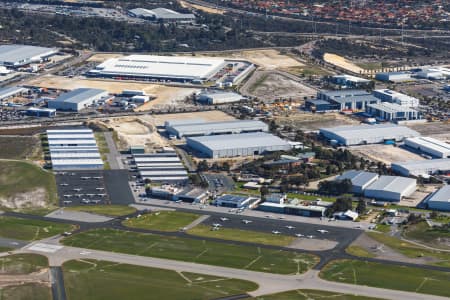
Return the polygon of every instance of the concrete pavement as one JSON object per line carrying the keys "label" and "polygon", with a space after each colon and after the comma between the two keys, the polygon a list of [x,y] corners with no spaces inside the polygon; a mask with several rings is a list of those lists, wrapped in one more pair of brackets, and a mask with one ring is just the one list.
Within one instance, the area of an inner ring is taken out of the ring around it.
{"label": "concrete pavement", "polygon": [[113,138],[113,133],[111,132],[104,132],[105,140],[109,149],[109,153],[106,154],[110,167],[112,170],[119,169],[124,169],[124,167],[123,162],[122,162],[120,153],[118,151]]}
{"label": "concrete pavement", "polygon": [[[57,250],[53,251],[52,250],[41,252],[30,249],[31,246],[27,246],[16,253],[38,253],[46,255],[49,259],[50,266],[54,267],[61,266],[65,261],[77,259],[92,259],[109,261],[119,263],[179,271],[183,271],[215,276],[233,278],[252,281],[259,285],[258,289],[249,293],[252,296],[259,296],[286,291],[301,289],[315,289],[319,290],[343,293],[349,293],[363,296],[378,297],[385,299],[402,300],[444,300],[449,298],[437,296],[379,288],[326,281],[318,277],[319,271],[315,270],[311,270],[301,275],[284,275],[267,273],[200,264],[156,258],[80,248],[65,246]],[[54,243],[58,243],[57,239],[47,241]],[[48,244],[50,249],[53,244]]]}

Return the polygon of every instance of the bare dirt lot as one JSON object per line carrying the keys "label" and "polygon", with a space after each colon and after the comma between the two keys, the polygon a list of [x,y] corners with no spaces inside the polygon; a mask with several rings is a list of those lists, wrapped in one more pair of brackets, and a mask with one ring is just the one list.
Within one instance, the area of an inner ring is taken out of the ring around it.
{"label": "bare dirt lot", "polygon": [[278,116],[274,118],[278,125],[291,126],[297,129],[308,131],[315,131],[321,128],[331,127],[343,125],[350,125],[359,124],[359,122],[353,120],[338,113],[314,114],[297,111],[298,112],[290,112],[285,116]]}
{"label": "bare dirt lot", "polygon": [[170,114],[150,116],[142,116],[146,121],[150,118],[154,119],[155,125],[160,126],[164,125],[164,121],[177,120],[181,120],[200,119],[211,122],[214,121],[226,121],[235,120],[235,118],[221,111],[208,111],[206,112],[196,112],[190,113],[174,114]]}
{"label": "bare dirt lot", "polygon": [[438,122],[428,122],[430,123],[425,123],[413,125],[406,125],[410,128],[420,133],[424,136],[432,137],[446,142],[450,142],[450,123]]}
{"label": "bare dirt lot", "polygon": [[178,1],[182,7],[187,8],[193,8],[198,10],[203,11],[207,13],[216,14],[223,14],[225,11],[204,6],[192,4],[179,0],[181,1]]}
{"label": "bare dirt lot", "polygon": [[372,144],[370,145],[352,146],[349,150],[353,153],[360,156],[365,157],[370,160],[378,161],[384,163],[389,166],[394,162],[399,162],[411,160],[424,160],[424,158],[419,155],[402,148],[390,145],[378,144]]}
{"label": "bare dirt lot", "polygon": [[109,59],[114,58],[122,57],[123,55],[124,54],[116,53],[98,53],[100,54],[96,54],[90,57],[87,61],[93,62],[97,62],[101,63]]}
{"label": "bare dirt lot", "polygon": [[127,89],[136,90],[142,90],[148,94],[156,97],[155,99],[145,104],[137,109],[139,111],[155,108],[162,108],[165,106],[176,105],[186,97],[199,90],[198,89],[190,88],[174,87],[148,83],[128,82],[108,80],[77,78],[71,78],[59,76],[49,75],[33,79],[27,83],[30,85],[49,88],[70,90],[83,87],[88,88],[97,88],[106,90],[113,94],[118,94]]}
{"label": "bare dirt lot", "polygon": [[350,71],[356,73],[364,72],[364,69],[363,69],[345,58],[341,56],[335,54],[329,53],[325,53],[324,56],[324,60],[329,63],[342,68]]}
{"label": "bare dirt lot", "polygon": [[241,90],[245,94],[251,95],[260,99],[269,101],[278,98],[287,98],[302,99],[305,97],[309,98],[317,94],[315,90],[291,78],[284,74],[279,72],[261,71],[257,71],[248,81]]}

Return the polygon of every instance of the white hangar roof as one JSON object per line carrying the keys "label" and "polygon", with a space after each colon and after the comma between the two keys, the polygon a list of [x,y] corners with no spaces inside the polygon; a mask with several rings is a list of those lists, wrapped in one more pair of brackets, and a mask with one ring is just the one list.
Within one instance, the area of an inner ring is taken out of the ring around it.
{"label": "white hangar roof", "polygon": [[402,193],[409,188],[410,185],[416,183],[416,180],[411,178],[396,176],[380,176],[378,180],[371,184],[367,189],[368,190],[386,191],[387,192]]}
{"label": "white hangar roof", "polygon": [[54,54],[58,52],[58,49],[54,48],[48,48],[35,46],[25,45],[0,45],[0,62],[11,64],[18,65],[25,63],[28,63],[34,59],[49,56]]}
{"label": "white hangar roof", "polygon": [[376,138],[386,136],[390,137],[394,135],[415,136],[420,136],[419,133],[409,128],[404,126],[400,126],[393,124],[374,124],[376,125],[371,125],[339,126],[331,128],[321,128],[320,131],[332,133],[344,139],[363,138]]}

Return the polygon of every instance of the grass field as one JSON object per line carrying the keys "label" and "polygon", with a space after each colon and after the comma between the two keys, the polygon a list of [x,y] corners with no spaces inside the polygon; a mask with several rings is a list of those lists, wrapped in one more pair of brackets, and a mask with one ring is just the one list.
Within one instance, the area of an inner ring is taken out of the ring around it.
{"label": "grass field", "polygon": [[360,257],[375,257],[375,255],[369,252],[365,249],[359,246],[352,245],[346,248],[346,252],[349,254]]}
{"label": "grass field", "polygon": [[73,226],[69,224],[64,224],[45,221],[37,220],[25,219],[13,217],[0,216],[0,236],[2,237],[21,240],[28,241],[37,240],[53,236],[64,232],[73,229]]}
{"label": "grass field", "polygon": [[450,252],[436,251],[430,250],[419,246],[384,234],[373,232],[368,232],[369,237],[383,244],[408,257],[412,258],[425,257],[429,257],[437,261],[429,263],[432,264],[446,267],[450,267]]}
{"label": "grass field", "polygon": [[440,241],[443,240],[450,240],[450,230],[443,228],[432,228],[428,226],[427,222],[423,221],[417,224],[409,225],[403,232],[403,236],[410,240],[414,240],[425,245],[434,247],[440,249],[444,249],[448,250],[450,247],[447,243]]}
{"label": "grass field", "polygon": [[27,274],[35,272],[48,267],[48,259],[44,256],[39,255],[35,254],[15,254],[1,257],[0,258],[0,274]]}
{"label": "grass field", "polygon": [[209,276],[198,274],[179,272],[146,267],[92,260],[81,261],[71,261],[64,263],[63,268],[66,291],[68,300],[76,300],[81,299],[85,300],[116,299],[154,299],[189,300],[214,299],[232,295],[245,293],[256,289],[257,285],[251,282],[240,280]]}
{"label": "grass field", "polygon": [[101,157],[104,163],[104,169],[110,169],[110,167],[107,159],[107,155],[110,151],[106,141],[106,139],[103,132],[95,132],[94,134]]}
{"label": "grass field", "polygon": [[0,147],[1,151],[0,154],[0,158],[5,159],[42,159],[42,152],[39,138],[34,137],[30,136],[0,136]]}
{"label": "grass field", "polygon": [[11,286],[5,287],[0,289],[0,299],[3,300],[51,300],[52,298],[51,292],[50,288],[42,284],[34,283],[30,283],[17,286]]}
{"label": "grass field", "polygon": [[112,216],[112,217],[128,215],[133,213],[137,211],[134,207],[122,205],[98,205],[96,206],[77,206],[67,207],[64,209],[74,211],[79,211],[97,214],[108,216]]}
{"label": "grass field", "polygon": [[199,216],[198,214],[182,212],[172,211],[159,211],[149,214],[145,214],[137,218],[131,218],[123,222],[123,225],[130,227],[137,228],[153,230],[164,231],[177,231],[195,221]]}
{"label": "grass field", "polygon": [[354,295],[329,292],[316,290],[296,290],[292,291],[274,294],[262,296],[254,298],[254,299],[259,300],[319,300],[323,299],[342,300],[380,300],[382,299]]}
{"label": "grass field", "polygon": [[[1,172],[0,177],[0,198],[6,198],[8,207],[13,208],[24,208],[32,206],[39,206],[38,208],[43,208],[56,205],[57,199],[56,186],[55,179],[53,174],[45,171],[33,164],[27,162],[15,161],[0,161],[0,168]],[[26,192],[29,193],[29,197],[34,197],[32,205],[25,200],[19,195]],[[42,193],[30,194],[39,189],[45,191]]]}
{"label": "grass field", "polygon": [[291,236],[281,235],[276,235],[268,233],[246,230],[223,228],[223,227],[218,230],[212,231],[210,226],[202,225],[200,224],[189,230],[188,231],[189,234],[200,236],[218,238],[228,240],[248,242],[271,245],[282,246],[287,246],[291,244],[295,239],[295,238]]}
{"label": "grass field", "polygon": [[321,271],[320,275],[323,279],[333,281],[384,288],[391,289],[408,291],[450,297],[450,291],[449,287],[450,277],[450,273],[409,267],[404,267],[386,264],[375,263],[349,260],[338,260],[330,263]]}
{"label": "grass field", "polygon": [[139,233],[108,229],[97,229],[79,233],[62,240],[65,245],[95,249],[177,260],[228,267],[273,273],[288,274],[302,273],[306,271],[318,262],[318,258],[310,254],[264,249],[257,247],[244,246],[184,238]]}

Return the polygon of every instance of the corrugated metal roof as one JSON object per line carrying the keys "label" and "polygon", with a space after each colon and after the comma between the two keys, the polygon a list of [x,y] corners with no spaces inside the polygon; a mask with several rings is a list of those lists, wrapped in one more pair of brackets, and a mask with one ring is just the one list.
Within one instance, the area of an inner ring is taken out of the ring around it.
{"label": "corrugated metal roof", "polygon": [[411,178],[396,176],[380,176],[380,178],[369,186],[366,190],[374,190],[392,192],[401,193],[407,189],[411,184],[415,184],[416,180]]}
{"label": "corrugated metal roof", "polygon": [[53,101],[57,101],[62,102],[60,101],[71,103],[79,103],[84,101],[93,97],[100,96],[100,95],[105,93],[106,91],[101,89],[83,88],[79,88],[66,93],[65,93],[61,95]]}
{"label": "corrugated metal roof", "polygon": [[433,194],[429,199],[428,202],[438,202],[449,203],[450,205],[450,185],[446,185]]}
{"label": "corrugated metal roof", "polygon": [[3,87],[5,88],[0,88],[0,100],[13,96],[17,94],[26,92],[29,90],[23,87]]}
{"label": "corrugated metal roof", "polygon": [[0,45],[0,62],[4,62],[16,64],[25,61],[27,61],[33,57],[50,55],[51,53],[55,53],[59,50],[55,48],[49,48],[33,46],[25,45]]}
{"label": "corrugated metal roof", "polygon": [[230,132],[254,130],[268,131],[268,125],[261,121],[253,120],[233,120],[231,121],[209,122],[193,123],[176,125],[172,125],[171,128],[176,131],[179,135],[198,134],[204,133],[205,134],[209,133],[222,132],[220,131]]}
{"label": "corrugated metal roof", "polygon": [[419,133],[409,128],[404,126],[400,126],[393,124],[377,124],[373,125],[339,126],[331,128],[322,128],[319,130],[330,132],[347,139],[358,137],[363,138],[386,136],[403,135],[407,137],[420,136]]}
{"label": "corrugated metal roof", "polygon": [[450,170],[450,158],[446,158],[442,159],[420,160],[401,162],[392,163],[392,166],[396,165],[404,168],[411,171],[418,169],[431,169]]}
{"label": "corrugated metal roof", "polygon": [[220,150],[240,148],[261,147],[273,146],[277,146],[281,145],[290,146],[290,144],[278,137],[268,133],[260,132],[256,133],[231,134],[223,135],[216,135],[196,137],[188,138],[188,139],[202,144],[212,150]]}
{"label": "corrugated metal roof", "polygon": [[407,142],[412,142],[434,150],[439,152],[444,153],[450,152],[450,144],[444,142],[430,137],[417,137],[413,138],[409,138],[404,141]]}
{"label": "corrugated metal roof", "polygon": [[378,174],[369,172],[355,170],[351,170],[346,172],[336,178],[336,180],[343,180],[347,179],[351,180],[352,184],[356,186],[363,186],[369,182],[373,181],[374,179],[378,177]]}

